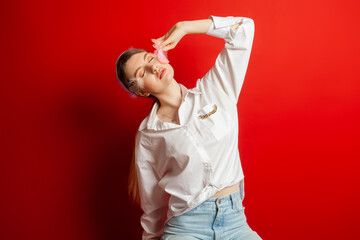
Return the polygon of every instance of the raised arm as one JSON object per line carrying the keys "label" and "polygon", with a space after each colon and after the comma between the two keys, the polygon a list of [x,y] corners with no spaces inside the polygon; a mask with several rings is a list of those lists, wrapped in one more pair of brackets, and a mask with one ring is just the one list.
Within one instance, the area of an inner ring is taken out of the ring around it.
{"label": "raised arm", "polygon": [[252,19],[245,17],[222,17],[210,16],[213,20],[213,22],[206,34],[216,37],[221,38],[225,40],[225,45],[217,57],[214,65],[198,83],[200,88],[202,86],[211,94],[212,89],[224,92],[229,98],[232,101],[236,104],[243,84],[249,60],[253,42],[255,26]]}
{"label": "raised arm", "polygon": [[[212,23],[213,22],[211,18],[209,19],[198,20],[190,21],[186,21],[180,22],[180,23],[184,29],[184,31],[188,34],[198,34],[207,33]],[[231,26],[232,30],[234,30],[234,31],[239,27],[241,23],[236,23]]]}
{"label": "raised arm", "polygon": [[[186,21],[179,22],[172,26],[172,28],[163,36],[157,39],[152,39],[153,42],[162,41],[161,46],[165,52],[166,51],[173,49],[182,38],[183,37],[188,34],[203,34],[207,33],[213,21],[209,17],[209,19]],[[237,23],[232,26],[232,30],[236,30],[240,23]]]}
{"label": "raised arm", "polygon": [[[212,36],[224,39],[225,43],[224,49],[219,54],[214,65],[201,80],[200,83],[204,85],[211,84],[214,88],[224,92],[235,104],[237,102],[244,80],[251,52],[255,28],[254,22],[251,18],[243,17],[217,17],[211,15],[208,19],[189,21],[184,21],[176,23],[165,35],[157,39],[152,39],[153,42],[160,41],[162,47],[165,51],[173,49],[182,38],[187,34],[198,34],[205,33]],[[214,89],[208,87],[204,89]]]}
{"label": "raised arm", "polygon": [[211,25],[212,21],[212,19],[205,19],[201,20],[187,21],[180,22],[180,23],[184,29],[184,31],[188,34],[199,34],[206,33]]}

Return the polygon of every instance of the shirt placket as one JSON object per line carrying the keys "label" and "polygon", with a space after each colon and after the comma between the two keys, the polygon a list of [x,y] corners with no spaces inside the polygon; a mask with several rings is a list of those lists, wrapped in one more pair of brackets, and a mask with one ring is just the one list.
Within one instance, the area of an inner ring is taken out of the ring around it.
{"label": "shirt placket", "polygon": [[201,157],[201,161],[202,161],[205,172],[205,177],[204,181],[205,185],[212,184],[213,175],[213,171],[209,156],[203,146],[199,140],[195,135],[196,133],[195,128],[193,124],[189,124],[184,126],[183,129],[185,131],[186,135],[191,142],[193,144]]}

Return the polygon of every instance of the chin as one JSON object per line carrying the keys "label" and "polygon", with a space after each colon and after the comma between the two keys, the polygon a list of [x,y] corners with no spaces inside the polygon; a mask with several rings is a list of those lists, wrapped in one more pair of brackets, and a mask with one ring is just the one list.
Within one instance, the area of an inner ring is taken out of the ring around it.
{"label": "chin", "polygon": [[168,77],[169,79],[173,79],[174,78],[174,74],[172,73],[168,75]]}
{"label": "chin", "polygon": [[174,72],[172,71],[170,72],[169,72],[167,77],[172,79],[174,76]]}

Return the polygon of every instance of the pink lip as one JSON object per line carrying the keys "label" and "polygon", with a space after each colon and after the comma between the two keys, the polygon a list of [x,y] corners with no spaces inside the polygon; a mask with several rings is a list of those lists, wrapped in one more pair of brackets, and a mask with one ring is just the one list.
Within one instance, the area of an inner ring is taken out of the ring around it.
{"label": "pink lip", "polygon": [[163,69],[160,75],[160,78],[161,80],[164,75],[166,71],[166,69]]}

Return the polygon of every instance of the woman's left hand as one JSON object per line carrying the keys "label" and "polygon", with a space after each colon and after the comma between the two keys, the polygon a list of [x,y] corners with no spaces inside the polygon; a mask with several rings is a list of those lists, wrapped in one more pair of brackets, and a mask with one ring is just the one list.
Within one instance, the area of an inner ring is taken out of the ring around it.
{"label": "woman's left hand", "polygon": [[183,37],[187,34],[183,26],[182,22],[179,22],[172,26],[172,27],[165,35],[157,39],[150,39],[155,43],[159,41],[161,42],[161,46],[160,47],[163,51],[167,51],[173,49]]}

